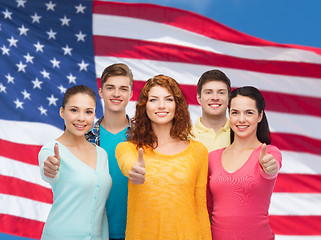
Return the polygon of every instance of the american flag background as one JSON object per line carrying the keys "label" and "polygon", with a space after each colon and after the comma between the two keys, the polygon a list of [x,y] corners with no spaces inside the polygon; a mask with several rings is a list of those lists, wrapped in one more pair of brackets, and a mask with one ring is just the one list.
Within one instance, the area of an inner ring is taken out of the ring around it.
{"label": "american flag background", "polygon": [[[135,104],[142,86],[147,79],[159,73],[171,76],[179,82],[188,102],[193,123],[201,113],[201,109],[196,100],[196,83],[203,72],[216,68],[222,70],[231,79],[233,88],[248,85],[253,85],[261,90],[267,102],[267,115],[272,133],[272,143],[282,151],[283,165],[276,184],[270,207],[270,223],[277,240],[296,240],[321,239],[321,56],[321,49],[270,42],[241,33],[203,16],[183,10],[148,4],[135,4],[115,2],[63,0],[18,0],[14,1],[0,0],[0,221],[0,237],[9,235],[35,239],[40,239],[42,229],[52,202],[51,187],[40,178],[37,155],[42,145],[58,137],[63,132],[63,123],[58,114],[64,92],[70,87],[77,84],[84,84],[97,91],[100,84],[100,75],[105,67],[116,62],[123,62],[132,69],[134,76],[134,95],[127,109],[130,116],[134,116]],[[96,113],[98,117],[102,116],[102,106],[99,101]]]}

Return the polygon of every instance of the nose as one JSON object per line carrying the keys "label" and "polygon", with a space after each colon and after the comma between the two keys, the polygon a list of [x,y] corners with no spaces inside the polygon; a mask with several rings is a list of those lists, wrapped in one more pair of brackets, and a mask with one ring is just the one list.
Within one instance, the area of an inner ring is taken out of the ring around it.
{"label": "nose", "polygon": [[214,92],[212,95],[212,99],[214,100],[218,100],[219,98],[218,97],[218,93]]}
{"label": "nose", "polygon": [[162,99],[159,101],[158,108],[163,109],[165,106],[165,101]]}
{"label": "nose", "polygon": [[243,113],[241,115],[240,113],[239,122],[245,122],[246,117],[245,116]]}
{"label": "nose", "polygon": [[120,96],[120,90],[117,88],[115,88],[113,93],[115,94],[113,95],[117,97]]}
{"label": "nose", "polygon": [[80,121],[84,121],[84,119],[85,117],[83,112],[79,112],[78,117],[79,122]]}

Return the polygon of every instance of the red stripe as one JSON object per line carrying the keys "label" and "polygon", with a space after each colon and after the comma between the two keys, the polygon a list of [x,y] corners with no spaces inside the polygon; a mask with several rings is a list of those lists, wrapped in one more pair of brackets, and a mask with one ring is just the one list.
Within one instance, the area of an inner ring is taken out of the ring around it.
{"label": "red stripe", "polygon": [[4,214],[0,214],[0,232],[3,233],[24,237],[36,239],[40,239],[41,237],[42,231],[44,224],[44,222],[37,221],[9,215]]}
{"label": "red stripe", "polygon": [[0,193],[17,196],[26,198],[38,201],[47,203],[52,204],[53,200],[52,202],[53,197],[51,189],[46,188],[36,184],[18,179],[17,178],[0,175]]}
{"label": "red stripe", "polygon": [[286,235],[292,235],[290,236],[299,235],[306,235],[310,236],[317,235],[321,235],[321,229],[320,225],[321,221],[321,216],[276,216],[272,215],[274,216],[269,216],[270,221],[270,225],[272,229],[275,234]]}
{"label": "red stripe", "polygon": [[[276,146],[281,150],[285,150],[297,152],[303,152],[321,155],[321,140],[311,138],[299,135],[283,133],[271,133],[271,136],[272,144]],[[301,160],[304,161],[304,159]]]}
{"label": "red stripe", "polygon": [[169,25],[212,38],[223,41],[247,45],[262,46],[270,46],[301,49],[314,52],[321,55],[321,49],[318,48],[287,44],[280,44],[254,37],[238,31],[224,25],[211,19],[193,12],[174,8],[148,4],[136,4],[122,3],[98,1],[94,1],[93,8],[93,14],[102,14],[135,18],[147,20]]}
{"label": "red stripe", "polygon": [[278,192],[297,193],[315,193],[320,194],[321,192],[321,175],[296,174],[286,174],[280,173],[277,178],[276,185],[275,184],[274,192]]}
{"label": "red stripe", "polygon": [[[265,91],[261,91],[267,103],[266,110],[271,111],[286,113],[298,114],[316,116],[321,118],[321,98],[306,97],[298,96],[287,94],[272,92]],[[199,105],[196,98],[197,92],[197,85],[189,85],[179,84],[187,100],[188,104],[193,105]],[[134,81],[133,90],[134,94],[133,95],[132,101],[137,101],[140,92],[146,81]],[[100,84],[100,79],[97,79],[99,86]],[[303,107],[297,107],[298,105]]]}
{"label": "red stripe", "polygon": [[1,156],[15,160],[34,165],[38,165],[38,154],[41,148],[41,146],[22,144],[16,143],[0,139],[0,150],[1,148],[0,156]]}
{"label": "red stripe", "polygon": [[110,56],[122,58],[147,59],[168,62],[175,62],[196,64],[216,67],[220,67],[245,70],[265,73],[276,74],[291,76],[301,76],[306,77],[321,78],[321,65],[319,64],[297,62],[269,60],[256,60],[236,57],[220,54],[198,49],[170,44],[147,41],[103,36],[94,36],[93,38],[95,49],[95,56]]}

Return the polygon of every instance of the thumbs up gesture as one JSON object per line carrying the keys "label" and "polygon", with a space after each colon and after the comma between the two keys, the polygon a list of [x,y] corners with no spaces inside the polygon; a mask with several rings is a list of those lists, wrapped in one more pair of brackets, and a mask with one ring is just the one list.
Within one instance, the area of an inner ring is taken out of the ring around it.
{"label": "thumbs up gesture", "polygon": [[269,175],[273,175],[277,173],[278,171],[278,167],[276,159],[270,154],[268,154],[266,153],[266,149],[267,147],[265,143],[262,146],[261,151],[259,157],[259,161],[265,173],[266,173]]}
{"label": "thumbs up gesture", "polygon": [[44,175],[51,178],[54,178],[58,172],[58,171],[60,164],[60,160],[59,149],[58,144],[55,144],[54,149],[54,156],[48,156],[44,163]]}
{"label": "thumbs up gesture", "polygon": [[129,178],[132,183],[133,184],[137,185],[142,184],[145,182],[145,175],[146,171],[145,167],[145,163],[143,155],[143,150],[141,147],[138,151],[138,158],[135,164],[134,164],[129,172]]}

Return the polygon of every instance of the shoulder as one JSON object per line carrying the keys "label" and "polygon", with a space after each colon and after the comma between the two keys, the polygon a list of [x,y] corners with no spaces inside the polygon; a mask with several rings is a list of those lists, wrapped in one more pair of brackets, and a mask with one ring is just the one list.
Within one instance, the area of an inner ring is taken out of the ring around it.
{"label": "shoulder", "polygon": [[208,151],[204,144],[203,144],[200,142],[196,140],[190,140],[190,143],[193,149],[197,149],[199,153],[200,152],[206,152],[207,155],[208,153]]}
{"label": "shoulder", "polygon": [[123,151],[134,150],[136,149],[136,145],[128,141],[124,142],[121,142],[117,145],[116,150],[117,151]]}
{"label": "shoulder", "polygon": [[225,148],[220,148],[222,149],[218,149],[210,152],[209,154],[209,158],[214,158],[212,157],[220,156]]}
{"label": "shoulder", "polygon": [[47,143],[41,147],[40,152],[46,151],[46,150],[54,152],[52,151],[54,151],[54,147],[57,142],[56,141],[52,141],[48,143]]}

